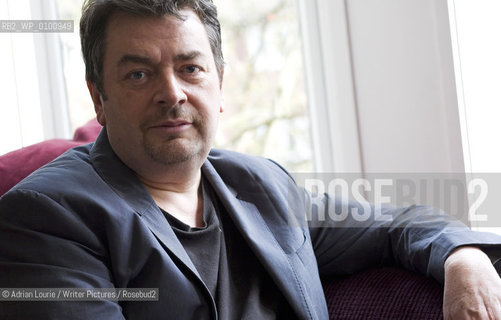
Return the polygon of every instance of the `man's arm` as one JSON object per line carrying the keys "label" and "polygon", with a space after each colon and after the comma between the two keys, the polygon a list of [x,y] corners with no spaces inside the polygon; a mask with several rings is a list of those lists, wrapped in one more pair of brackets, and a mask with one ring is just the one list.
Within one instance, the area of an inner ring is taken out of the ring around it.
{"label": "man's arm", "polygon": [[327,194],[314,197],[306,192],[306,205],[310,211],[309,226],[312,242],[321,275],[327,276],[351,274],[368,268],[385,264],[396,264],[408,269],[430,276],[443,284],[444,278],[444,263],[453,250],[462,246],[471,245],[487,249],[501,246],[501,237],[490,233],[476,232],[472,231],[461,222],[432,207],[420,206],[413,206],[402,208],[372,205],[333,197]]}
{"label": "man's arm", "polygon": [[[89,223],[43,194],[32,191],[17,190],[9,193],[0,199],[0,288],[114,288],[106,261],[107,253],[98,235],[89,228]],[[17,318],[78,319],[124,319],[120,307],[116,302],[108,300],[96,301],[42,301],[27,302],[15,301],[0,301],[0,318],[5,319]]]}

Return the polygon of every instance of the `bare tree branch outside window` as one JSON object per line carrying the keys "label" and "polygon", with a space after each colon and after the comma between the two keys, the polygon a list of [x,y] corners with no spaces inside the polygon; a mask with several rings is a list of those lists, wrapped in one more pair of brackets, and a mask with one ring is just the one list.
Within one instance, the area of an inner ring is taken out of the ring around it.
{"label": "bare tree branch outside window", "polygon": [[223,87],[225,98],[225,107],[216,146],[271,158],[277,161],[292,171],[313,171],[313,164],[311,140],[307,107],[298,21],[293,0],[216,0],[222,27],[223,47],[226,63]]}

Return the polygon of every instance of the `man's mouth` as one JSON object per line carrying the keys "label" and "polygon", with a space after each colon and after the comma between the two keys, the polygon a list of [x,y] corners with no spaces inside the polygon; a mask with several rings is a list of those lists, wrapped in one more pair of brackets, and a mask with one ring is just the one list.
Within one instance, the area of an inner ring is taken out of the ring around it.
{"label": "man's mouth", "polygon": [[154,125],[150,128],[157,130],[170,134],[175,133],[179,133],[190,128],[192,126],[192,122],[185,120],[179,119],[175,119],[173,120],[168,120]]}
{"label": "man's mouth", "polygon": [[159,125],[159,126],[164,127],[176,127],[180,126],[191,125],[191,122],[184,120],[171,120],[164,122]]}

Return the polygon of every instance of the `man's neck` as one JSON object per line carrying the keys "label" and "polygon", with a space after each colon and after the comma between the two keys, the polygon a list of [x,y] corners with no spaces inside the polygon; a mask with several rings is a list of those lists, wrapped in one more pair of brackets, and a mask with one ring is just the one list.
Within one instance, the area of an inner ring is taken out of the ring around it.
{"label": "man's neck", "polygon": [[199,170],[191,176],[180,180],[162,181],[152,181],[139,176],[140,181],[142,182],[158,206],[168,213],[184,223],[192,227],[203,227],[204,223],[203,218],[203,200],[201,186],[201,171]]}

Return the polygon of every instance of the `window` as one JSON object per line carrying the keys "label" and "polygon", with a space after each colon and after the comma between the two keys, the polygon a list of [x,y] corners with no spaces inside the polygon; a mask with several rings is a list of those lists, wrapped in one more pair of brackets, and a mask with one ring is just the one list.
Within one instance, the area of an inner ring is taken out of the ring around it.
{"label": "window", "polygon": [[499,123],[501,116],[501,95],[499,94],[501,86],[501,44],[498,39],[501,31],[501,22],[499,18],[501,11],[501,2],[494,0],[480,0],[473,2],[465,0],[449,0],[449,11],[453,44],[456,79],[463,145],[466,172],[471,180],[485,181],[483,193],[476,192],[476,199],[470,199],[470,207],[480,204],[478,208],[479,215],[488,214],[487,220],[472,221],[472,228],[476,230],[495,232],[501,234],[497,213],[499,209],[498,201],[501,191],[499,183],[499,175],[501,171],[501,150],[499,146],[499,137],[501,137],[501,127]]}
{"label": "window", "polygon": [[293,171],[311,171],[313,167],[312,150],[302,60],[301,46],[297,13],[293,0],[216,0],[222,27],[223,47],[226,62],[224,83],[223,84],[226,109],[223,114],[216,146],[271,158]]}
{"label": "window", "polygon": [[64,78],[66,85],[66,92],[68,100],[68,104],[69,120],[73,131],[84,124],[95,116],[93,104],[88,91],[85,80],[85,66],[82,58],[79,33],[79,22],[81,14],[82,0],[56,0],[59,18],[64,19],[73,20],[75,27],[74,33],[70,34],[60,34],[63,61]]}
{"label": "window", "polygon": [[499,124],[501,117],[501,97],[500,93],[501,83],[501,44],[499,40],[501,28],[501,2],[494,0],[480,0],[476,1],[462,0],[449,0],[452,37],[454,43],[456,76],[457,80],[458,96],[465,163],[466,170],[470,172],[501,172],[501,149],[498,144],[501,136],[501,128]]}
{"label": "window", "polygon": [[[66,101],[64,86],[60,65],[58,59],[60,53],[58,33],[35,33],[28,30],[27,32],[0,32],[0,66],[3,72],[0,82],[0,86],[2,94],[2,107],[0,111],[0,132],[2,139],[0,145],[0,154],[47,139],[57,137],[68,137],[70,130],[67,124]],[[0,0],[0,20],[55,19],[55,11],[51,1],[45,1],[43,8],[40,2],[25,0]],[[23,30],[18,27],[17,31]]]}

